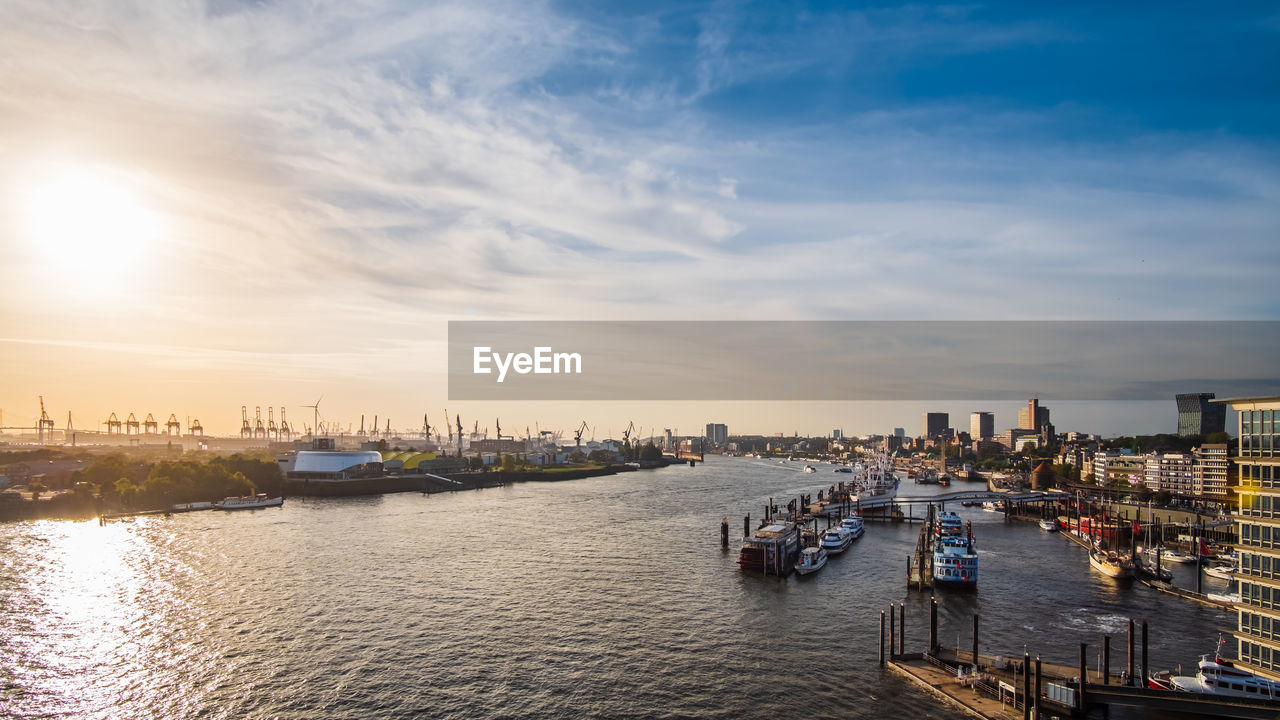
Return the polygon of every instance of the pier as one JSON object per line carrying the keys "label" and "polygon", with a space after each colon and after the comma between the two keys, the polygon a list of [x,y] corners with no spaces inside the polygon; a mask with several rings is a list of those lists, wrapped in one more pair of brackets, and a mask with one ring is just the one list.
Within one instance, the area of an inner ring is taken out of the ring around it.
{"label": "pier", "polygon": [[1110,706],[1134,707],[1149,711],[1197,713],[1215,717],[1254,720],[1280,718],[1280,700],[1238,697],[1149,688],[1148,623],[1129,620],[1127,661],[1122,672],[1112,672],[1112,636],[1102,635],[1102,650],[1097,666],[1090,668],[1090,645],[1080,642],[1077,665],[1069,666],[1046,661],[1025,651],[1021,656],[980,654],[979,616],[973,615],[972,643],[969,649],[942,648],[939,644],[937,598],[930,602],[928,646],[921,652],[905,653],[902,640],[905,628],[904,605],[889,605],[886,637],[886,613],[880,613],[879,664],[970,716],[987,719],[1029,718],[1050,715],[1084,717],[1099,709],[1106,713]]}

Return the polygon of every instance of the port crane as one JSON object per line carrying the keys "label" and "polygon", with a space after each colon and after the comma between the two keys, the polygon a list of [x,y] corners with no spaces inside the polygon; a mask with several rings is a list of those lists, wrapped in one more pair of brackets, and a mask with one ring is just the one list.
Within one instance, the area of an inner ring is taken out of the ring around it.
{"label": "port crane", "polygon": [[455,417],[457,425],[457,443],[459,454],[461,454],[463,437],[463,429],[459,413]]}
{"label": "port crane", "polygon": [[274,410],[273,406],[268,406],[268,418],[266,430],[268,435],[278,441],[279,439],[279,429],[274,418]]}
{"label": "port crane", "polygon": [[115,412],[112,412],[104,423],[107,427],[107,431],[108,435],[121,433],[121,422]]}
{"label": "port crane", "polygon": [[55,423],[46,411],[43,399],[43,396],[39,396],[41,414],[38,423],[38,437],[41,444],[45,443],[45,432],[48,431],[49,435],[49,441],[51,442]]}
{"label": "port crane", "polygon": [[125,422],[126,435],[131,434],[140,434],[140,424],[135,414],[131,412]]}
{"label": "port crane", "polygon": [[280,432],[284,437],[286,441],[291,440],[293,432],[286,419],[286,408],[281,405]]}
{"label": "port crane", "polygon": [[252,430],[247,415],[247,406],[242,405],[242,424],[240,434],[241,438],[247,438],[252,436]]}
{"label": "port crane", "polygon": [[190,423],[188,428],[189,434],[203,436],[203,428],[198,418],[196,418]]}
{"label": "port crane", "polygon": [[585,419],[574,432],[575,442],[575,448],[580,448],[583,433],[589,429]]}
{"label": "port crane", "polygon": [[[181,424],[177,419],[175,414],[172,412],[165,425],[167,435],[181,435]],[[68,425],[70,428],[70,414],[68,417]]]}

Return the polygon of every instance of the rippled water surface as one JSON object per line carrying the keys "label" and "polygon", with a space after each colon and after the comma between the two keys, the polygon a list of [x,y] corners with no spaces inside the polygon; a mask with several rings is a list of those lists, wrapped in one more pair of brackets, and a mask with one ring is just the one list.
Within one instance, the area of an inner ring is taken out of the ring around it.
{"label": "rippled water surface", "polygon": [[[798,473],[798,467],[759,460],[709,458],[706,464],[559,483],[540,483],[447,495],[406,494],[354,499],[289,499],[283,508],[233,513],[204,512],[112,523],[43,522],[0,525],[0,716],[22,718],[712,717],[819,716],[951,717],[951,711],[876,666],[878,615],[890,602],[907,602],[909,648],[921,649],[927,633],[927,596],[905,591],[905,563],[919,526],[871,523],[865,537],[815,576],[782,580],[743,575],[719,544],[719,518],[728,514],[736,545],[744,513],[758,517],[766,501],[812,493],[841,476]],[[1040,652],[1047,659],[1074,664],[1079,641],[1098,646],[1103,632],[1111,632],[1115,667],[1122,665],[1128,617],[1151,621],[1153,669],[1193,663],[1234,620],[1228,614],[1138,587],[1121,588],[1090,570],[1084,552],[1064,539],[974,508],[955,508],[974,522],[982,566],[982,586],[975,595],[940,595],[941,641],[968,647],[972,613],[982,614],[982,652]],[[903,483],[902,495],[939,491]]]}

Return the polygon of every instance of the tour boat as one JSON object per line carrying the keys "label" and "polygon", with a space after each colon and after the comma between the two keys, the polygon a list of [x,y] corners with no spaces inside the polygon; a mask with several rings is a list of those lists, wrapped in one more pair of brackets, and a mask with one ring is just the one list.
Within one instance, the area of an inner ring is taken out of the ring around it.
{"label": "tour boat", "polygon": [[828,557],[827,551],[821,547],[808,547],[801,551],[799,562],[796,564],[795,569],[797,573],[804,575],[816,572],[824,567],[827,561]]}
{"label": "tour boat", "polygon": [[1096,550],[1090,553],[1090,563],[1092,567],[1107,576],[1119,579],[1131,578],[1133,574],[1133,566],[1130,560],[1113,551],[1107,552]]}
{"label": "tour boat", "polygon": [[862,517],[857,515],[852,515],[841,520],[841,527],[849,531],[855,541],[864,534],[865,530],[864,522]]}
{"label": "tour boat", "polygon": [[821,537],[820,544],[827,552],[830,555],[839,554],[845,551],[853,542],[855,538],[853,533],[843,527],[833,527],[823,532]]}
{"label": "tour boat", "polygon": [[1047,532],[1053,532],[1058,530],[1058,526],[1056,521],[1052,519],[1043,519],[1039,521],[1040,529]]}
{"label": "tour boat", "polygon": [[768,575],[786,576],[793,570],[800,548],[800,531],[794,523],[786,522],[776,522],[757,529],[751,536],[744,537],[738,561],[741,569],[762,572]]}
{"label": "tour boat", "polygon": [[963,521],[955,512],[943,511],[938,514],[936,523],[935,534],[941,536],[962,536],[964,533]]}
{"label": "tour boat", "polygon": [[212,503],[213,509],[222,510],[238,510],[282,506],[284,497],[269,498],[264,492],[252,496],[228,497],[221,501]]}
{"label": "tour boat", "polygon": [[[1204,693],[1225,696],[1275,700],[1280,698],[1280,682],[1261,677],[1241,668],[1236,667],[1232,661],[1222,658],[1215,653],[1212,657],[1207,654],[1200,657],[1197,674],[1193,676],[1173,676],[1168,679],[1173,689],[1188,692]],[[1219,639],[1219,646],[1225,644],[1225,640]]]}
{"label": "tour boat", "polygon": [[941,587],[964,588],[976,588],[978,577],[978,557],[973,545],[972,536],[966,537],[958,535],[941,535],[935,542],[933,561],[933,576],[935,584]]}

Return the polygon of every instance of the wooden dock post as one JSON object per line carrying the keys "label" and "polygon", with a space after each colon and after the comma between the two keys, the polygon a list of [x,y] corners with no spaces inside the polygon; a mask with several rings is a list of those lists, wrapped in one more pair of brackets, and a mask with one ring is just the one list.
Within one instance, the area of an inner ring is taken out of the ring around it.
{"label": "wooden dock post", "polygon": [[1087,644],[1082,642],[1079,649],[1079,684],[1076,710],[1087,711],[1086,695],[1087,675]]}
{"label": "wooden dock post", "polygon": [[727,549],[729,545],[729,525],[727,520],[727,516],[723,516],[720,531],[721,529],[721,547]]}
{"label": "wooden dock post", "polygon": [[[883,610],[880,613],[879,651],[879,665],[883,666],[885,663],[885,614]],[[892,620],[890,623],[890,627],[892,630]]]}
{"label": "wooden dock post", "polygon": [[1111,644],[1110,646],[1111,636],[1108,634],[1104,634],[1103,639],[1103,685],[1109,685],[1111,654]]}
{"label": "wooden dock post", "polygon": [[928,645],[928,650],[929,654],[936,653],[938,646],[937,623],[938,604],[935,596],[931,597],[930,610],[929,640]]}
{"label": "wooden dock post", "polygon": [[750,514],[747,514],[744,518],[743,522],[744,534],[743,532],[744,537],[748,537],[751,535],[750,518]]}
{"label": "wooden dock post", "polygon": [[1030,653],[1024,652],[1022,668],[1023,674],[1023,686],[1022,690],[1023,696],[1023,720],[1030,720],[1031,710],[1032,704],[1030,695],[1031,691],[1030,674]]}
{"label": "wooden dock post", "polygon": [[894,653],[895,639],[895,607],[891,602],[889,610],[889,641],[890,655],[892,659]]}
{"label": "wooden dock post", "polygon": [[1149,672],[1148,657],[1148,626],[1147,621],[1143,620],[1141,628],[1142,671],[1141,681],[1139,687],[1144,688],[1148,687]]}
{"label": "wooden dock post", "polygon": [[905,655],[905,603],[899,603],[899,614],[898,655]]}
{"label": "wooden dock post", "polygon": [[1133,619],[1129,619],[1128,628],[1128,654],[1127,671],[1129,684],[1134,686],[1135,682],[1135,624]]}
{"label": "wooden dock post", "polygon": [[979,614],[975,613],[973,616],[972,643],[972,647],[974,671],[976,673],[979,667]]}
{"label": "wooden dock post", "polygon": [[1036,716],[1037,720],[1040,718],[1039,705],[1042,687],[1042,674],[1041,659],[1038,654],[1035,661],[1035,675],[1033,687],[1033,696]]}

